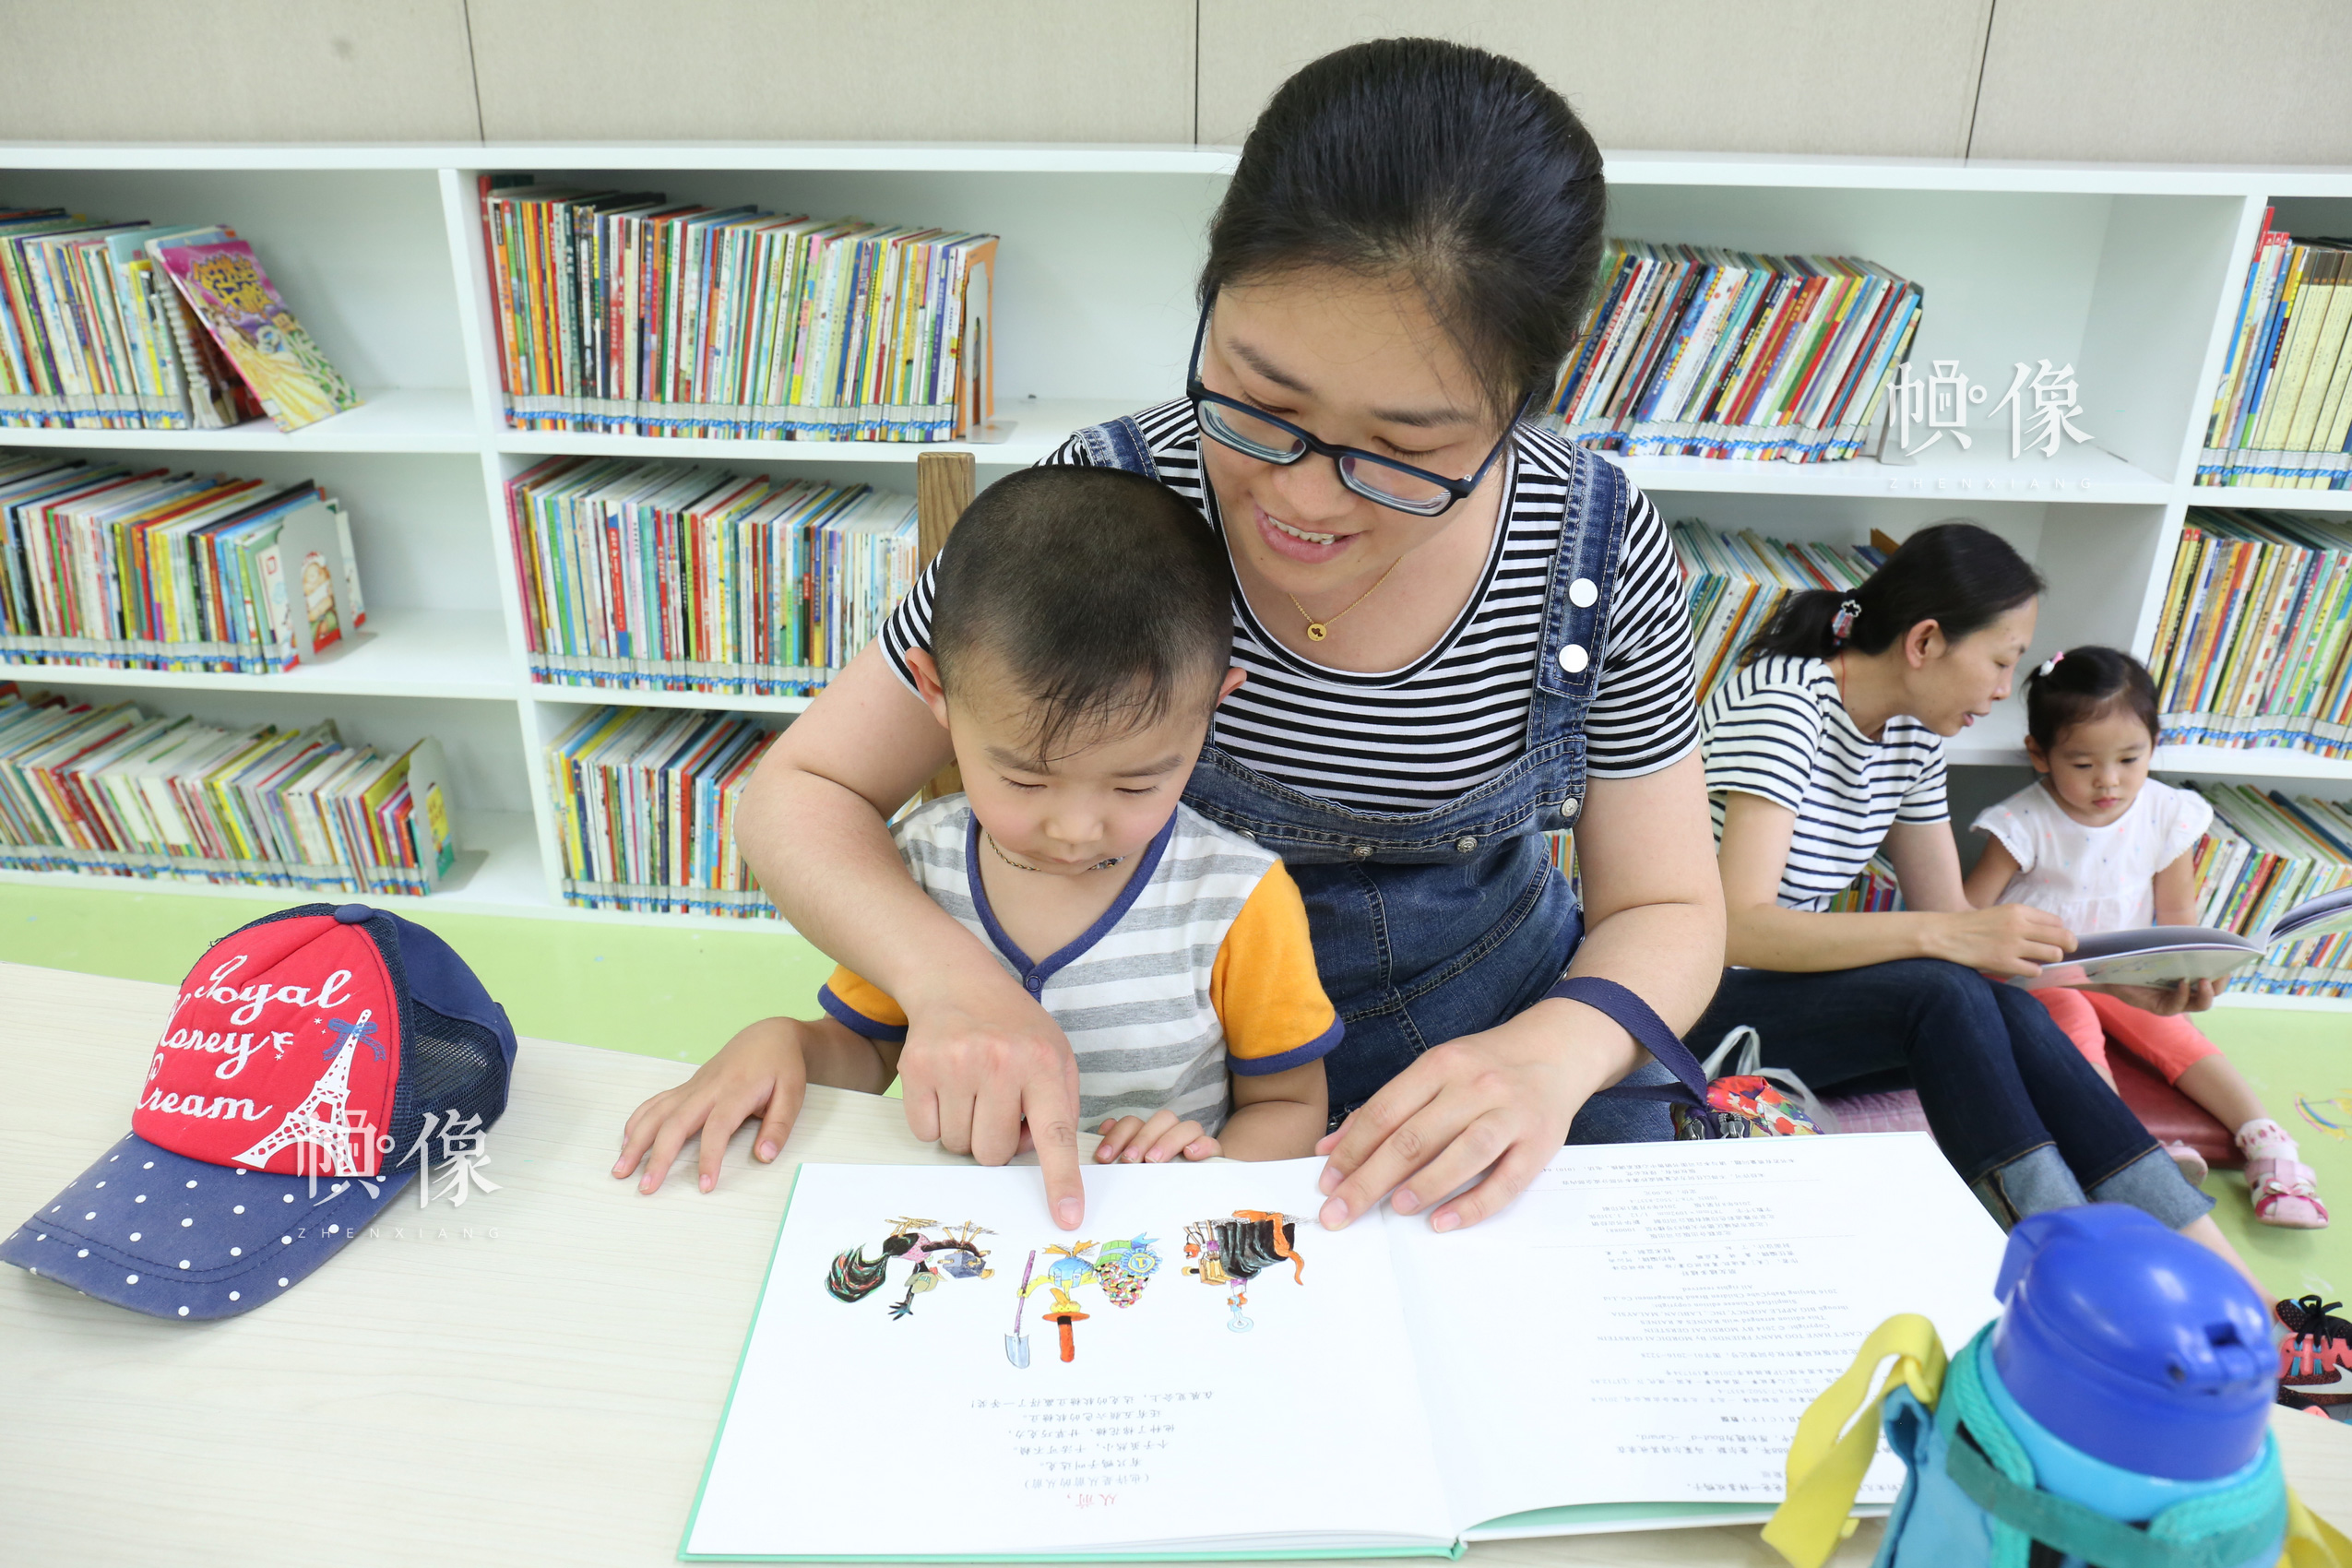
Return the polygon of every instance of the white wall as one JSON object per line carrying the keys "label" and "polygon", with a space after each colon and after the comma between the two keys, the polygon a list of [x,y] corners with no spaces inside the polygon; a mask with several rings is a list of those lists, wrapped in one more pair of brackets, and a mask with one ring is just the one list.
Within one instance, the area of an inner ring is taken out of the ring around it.
{"label": "white wall", "polygon": [[1572,99],[1605,148],[1908,156],[2299,164],[2352,162],[2352,5],[2332,0],[0,0],[0,140],[324,141],[911,139],[1228,143],[1240,140],[1267,94],[1301,62],[1358,38],[1434,32],[1522,57]]}

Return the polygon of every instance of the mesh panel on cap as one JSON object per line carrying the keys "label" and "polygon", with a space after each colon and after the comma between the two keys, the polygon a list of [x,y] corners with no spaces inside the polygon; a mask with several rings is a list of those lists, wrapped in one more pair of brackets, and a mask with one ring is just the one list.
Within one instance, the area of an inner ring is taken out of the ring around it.
{"label": "mesh panel on cap", "polygon": [[394,1119],[398,1143],[392,1158],[404,1158],[423,1126],[424,1112],[463,1123],[469,1117],[478,1118],[477,1126],[486,1129],[500,1114],[506,1098],[506,1069],[503,1048],[493,1031],[470,1020],[450,1017],[412,998],[406,1011],[402,1047],[404,1066],[395,1101]]}

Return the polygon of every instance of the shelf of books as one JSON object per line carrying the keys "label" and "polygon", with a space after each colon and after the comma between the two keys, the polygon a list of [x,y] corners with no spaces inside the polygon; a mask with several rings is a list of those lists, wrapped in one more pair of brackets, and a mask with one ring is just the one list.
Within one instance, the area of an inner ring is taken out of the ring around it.
{"label": "shelf of books", "polygon": [[[1180,390],[1204,229],[1233,162],[1229,148],[940,146],[139,147],[0,146],[0,666],[19,726],[147,725],[136,790],[105,767],[43,806],[1,777],[0,875],[204,891],[350,882],[457,907],[611,921],[777,921],[723,838],[748,766],[878,624],[913,574],[912,460],[924,451],[968,449],[988,479],[1047,457],[1076,429]],[[2168,775],[2324,806],[2352,795],[2352,491],[2343,476],[2352,368],[2352,175],[1632,153],[1610,159],[1612,242],[1585,340],[1536,412],[1621,462],[1676,525],[1709,678],[1780,590],[1867,570],[1872,551],[1942,517],[1970,516],[2017,542],[2051,580],[2034,657],[2085,640],[2132,647],[2164,681]],[[1952,743],[1956,766],[2022,768],[2021,719],[2004,709]],[[432,744],[444,827],[420,835],[410,769]]]}

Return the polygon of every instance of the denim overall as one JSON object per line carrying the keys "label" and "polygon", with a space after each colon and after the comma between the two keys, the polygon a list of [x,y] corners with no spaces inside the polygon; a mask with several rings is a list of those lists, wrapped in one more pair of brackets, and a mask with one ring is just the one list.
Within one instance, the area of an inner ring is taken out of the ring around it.
{"label": "denim overall", "polygon": [[[1550,863],[1544,834],[1574,826],[1586,789],[1585,716],[1603,663],[1602,639],[1629,512],[1629,485],[1615,467],[1579,449],[1548,592],[1525,753],[1500,775],[1433,810],[1366,813],[1310,796],[1250,767],[1213,742],[1204,750],[1182,798],[1189,807],[1279,854],[1303,895],[1319,974],[1346,1027],[1345,1039],[1325,1060],[1333,1126],[1432,1045],[1497,1027],[1541,1000],[1560,978],[1583,934],[1581,910],[1567,881]],[[1590,1100],[1573,1123],[1570,1142],[1650,1141],[1674,1136],[1669,1111],[1657,1099]],[[1139,427],[1125,418],[1079,433],[1093,463],[1158,477]],[[1625,1081],[1627,1086],[1671,1084],[1675,1075],[1647,1062]]]}

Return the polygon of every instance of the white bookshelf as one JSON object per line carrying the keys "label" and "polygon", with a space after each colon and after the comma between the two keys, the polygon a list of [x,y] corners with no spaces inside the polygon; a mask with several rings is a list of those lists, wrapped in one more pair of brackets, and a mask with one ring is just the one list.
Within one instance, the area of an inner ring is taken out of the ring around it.
{"label": "white bookshelf", "polygon": [[[963,226],[1002,234],[995,311],[1001,439],[970,445],[985,482],[1047,453],[1075,428],[1176,394],[1194,325],[1193,279],[1234,151],[1190,147],[673,144],[645,145],[170,147],[0,144],[0,197],[160,221],[227,221],[251,241],[315,338],[368,398],[365,407],[288,436],[261,422],[222,432],[0,431],[0,445],[161,458],[270,478],[313,477],[350,504],[372,630],[344,653],[282,678],[7,667],[0,678],[239,721],[336,719],[350,735],[391,742],[435,733],[448,751],[466,863],[433,907],[619,922],[678,921],[565,908],[541,747],[583,710],[603,703],[719,708],[782,725],[806,700],[538,686],[529,681],[502,509],[505,480],[551,454],[659,457],[910,489],[918,445],[681,440],[507,430],[499,413],[474,176],[505,170],[807,212]],[[2265,204],[2278,203],[2283,222],[2330,233],[2352,231],[2352,171],[1625,153],[1610,155],[1612,234],[1867,256],[1922,283],[1929,303],[1913,361],[1954,360],[1999,397],[2015,360],[2073,363],[2093,445],[2011,459],[2004,428],[1974,412],[1972,452],[1942,441],[1911,463],[1778,464],[1650,457],[1623,463],[1669,517],[1848,543],[1966,515],[2010,537],[2051,579],[2035,653],[2093,639],[2148,651],[2174,540],[2192,504],[2352,512],[2352,493],[2197,489],[2190,482],[2230,316]],[[2352,795],[2352,764],[2299,752],[2165,748],[2162,770]],[[2013,706],[1954,742],[1955,794],[2004,792],[2024,760]],[[11,880],[265,897],[255,890],[12,873]]]}

